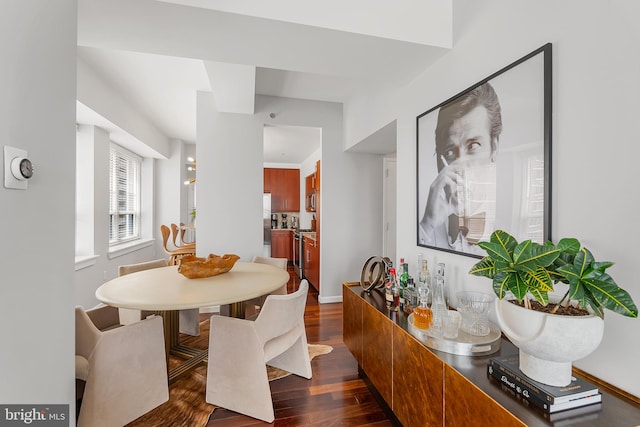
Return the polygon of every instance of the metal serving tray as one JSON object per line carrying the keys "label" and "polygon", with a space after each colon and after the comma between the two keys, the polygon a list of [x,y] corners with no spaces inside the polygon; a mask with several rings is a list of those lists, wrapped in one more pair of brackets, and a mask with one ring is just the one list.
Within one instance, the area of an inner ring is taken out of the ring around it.
{"label": "metal serving tray", "polygon": [[429,330],[425,330],[417,328],[413,325],[413,313],[408,316],[408,329],[411,334],[428,347],[437,350],[453,354],[468,356],[482,356],[494,353],[500,349],[501,339],[501,330],[494,324],[489,321],[490,331],[487,336],[474,336],[467,333],[460,329],[458,333],[458,337],[454,339],[450,339],[442,337],[435,337],[429,334]]}

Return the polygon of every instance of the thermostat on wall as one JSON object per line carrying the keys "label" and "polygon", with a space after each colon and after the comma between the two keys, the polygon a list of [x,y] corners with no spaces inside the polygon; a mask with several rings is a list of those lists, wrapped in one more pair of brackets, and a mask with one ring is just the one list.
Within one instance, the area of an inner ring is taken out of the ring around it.
{"label": "thermostat on wall", "polygon": [[27,181],[33,176],[33,163],[28,159],[28,155],[27,151],[8,146],[4,146],[4,187],[10,189],[28,189]]}

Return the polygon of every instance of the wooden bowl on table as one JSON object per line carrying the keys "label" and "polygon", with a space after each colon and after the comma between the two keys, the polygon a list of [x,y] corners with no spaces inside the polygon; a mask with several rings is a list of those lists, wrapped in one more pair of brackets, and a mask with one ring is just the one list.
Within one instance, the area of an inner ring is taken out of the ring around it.
{"label": "wooden bowl on table", "polygon": [[234,265],[239,258],[239,256],[234,254],[225,254],[221,256],[214,254],[209,254],[206,258],[202,258],[191,255],[186,255],[182,257],[180,264],[177,271],[188,278],[201,278],[214,276],[228,272]]}

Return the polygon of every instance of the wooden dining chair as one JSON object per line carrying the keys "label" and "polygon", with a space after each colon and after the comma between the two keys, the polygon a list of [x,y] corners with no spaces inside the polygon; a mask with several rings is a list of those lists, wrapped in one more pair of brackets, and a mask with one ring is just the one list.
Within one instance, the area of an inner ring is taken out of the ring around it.
{"label": "wooden dining chair", "polygon": [[180,225],[180,239],[182,243],[182,245],[195,244],[195,241],[186,241],[185,239],[186,231],[185,224],[181,222]]}
{"label": "wooden dining chair", "polygon": [[185,255],[195,255],[196,253],[195,245],[191,246],[175,248],[176,249],[170,250],[167,245],[171,232],[171,230],[164,224],[160,226],[163,242],[163,249],[170,257],[168,263],[170,265],[178,265],[180,259]]}
{"label": "wooden dining chair", "polygon": [[[177,248],[195,247],[195,242],[187,243],[184,240],[185,229],[180,229],[176,224],[172,223],[170,225],[172,233],[172,239],[174,247]],[[180,243],[178,243],[178,237],[180,234]],[[183,224],[181,222],[181,227]]]}

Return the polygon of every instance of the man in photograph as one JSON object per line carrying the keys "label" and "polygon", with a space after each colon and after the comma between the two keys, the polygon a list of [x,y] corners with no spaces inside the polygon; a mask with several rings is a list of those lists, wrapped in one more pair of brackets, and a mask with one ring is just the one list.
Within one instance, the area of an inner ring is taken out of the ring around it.
{"label": "man in photograph", "polygon": [[482,255],[484,251],[476,245],[479,240],[487,240],[495,223],[496,180],[495,167],[499,138],[502,128],[501,107],[496,93],[490,83],[485,83],[462,95],[454,101],[440,108],[435,131],[435,152],[438,174],[430,186],[425,211],[419,223],[419,244],[460,252]]}

